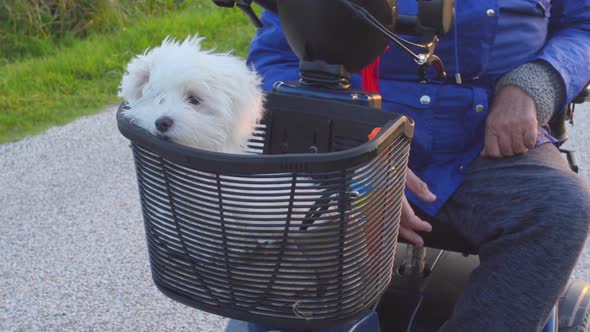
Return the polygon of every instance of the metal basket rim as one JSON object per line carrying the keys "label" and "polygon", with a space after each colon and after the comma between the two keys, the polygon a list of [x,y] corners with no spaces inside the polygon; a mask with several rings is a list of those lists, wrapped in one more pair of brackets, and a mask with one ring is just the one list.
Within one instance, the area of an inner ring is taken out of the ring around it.
{"label": "metal basket rim", "polygon": [[[146,130],[134,124],[122,114],[125,102],[120,103],[116,116],[118,127],[122,135],[132,142],[150,150],[159,156],[182,166],[207,172],[232,175],[298,172],[315,173],[337,171],[346,168],[353,168],[370,160],[379,153],[401,134],[408,138],[412,139],[414,128],[414,122],[405,116],[391,112],[386,112],[361,106],[315,98],[283,95],[269,93],[267,97],[267,103],[272,103],[279,99],[285,99],[291,105],[303,102],[320,104],[323,108],[334,107],[347,108],[341,112],[360,112],[381,113],[371,115],[389,119],[383,126],[384,130],[374,139],[355,147],[342,151],[307,154],[302,153],[273,155],[237,154],[232,154],[208,151],[177,144],[157,137]],[[297,112],[311,114],[303,110],[297,109]],[[359,122],[364,120],[359,115]]]}

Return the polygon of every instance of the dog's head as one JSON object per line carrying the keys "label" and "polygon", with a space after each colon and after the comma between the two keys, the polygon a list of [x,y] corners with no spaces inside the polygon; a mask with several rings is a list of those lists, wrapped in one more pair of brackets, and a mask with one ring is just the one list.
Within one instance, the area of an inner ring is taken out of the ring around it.
{"label": "dog's head", "polygon": [[137,125],[147,130],[153,134],[180,144],[202,149],[223,152],[239,152],[241,145],[245,143],[256,123],[262,115],[264,98],[260,87],[261,81],[255,72],[247,67],[243,60],[226,53],[218,54],[201,50],[201,38],[193,36],[180,43],[167,37],[161,45],[134,58],[128,65],[118,93],[128,104],[123,114]]}

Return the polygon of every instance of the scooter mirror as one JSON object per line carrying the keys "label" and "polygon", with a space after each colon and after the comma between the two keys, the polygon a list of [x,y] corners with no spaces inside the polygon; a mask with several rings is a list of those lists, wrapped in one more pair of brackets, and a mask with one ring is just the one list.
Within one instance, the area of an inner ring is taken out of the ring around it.
{"label": "scooter mirror", "polygon": [[[388,42],[387,38],[379,31],[369,24],[339,0],[277,0],[277,6],[283,30],[291,48],[300,59],[306,61],[321,61],[331,64],[341,64],[350,72],[357,72],[378,57],[384,50]],[[392,31],[397,7],[397,0],[350,0],[354,3],[362,7],[383,25]]]}
{"label": "scooter mirror", "polygon": [[418,17],[419,25],[435,34],[445,34],[449,32],[453,23],[455,18],[454,5],[454,0],[418,0],[419,9],[419,13]]}
{"label": "scooter mirror", "polygon": [[418,15],[398,15],[393,32],[402,35],[414,35],[419,36],[428,35],[439,35],[448,33],[454,21],[455,14],[454,11],[454,0],[416,0],[418,3]]}

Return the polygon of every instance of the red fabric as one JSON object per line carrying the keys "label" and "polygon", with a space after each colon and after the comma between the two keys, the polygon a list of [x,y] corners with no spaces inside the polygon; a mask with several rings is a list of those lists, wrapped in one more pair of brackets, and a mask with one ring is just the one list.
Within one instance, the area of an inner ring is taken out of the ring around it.
{"label": "red fabric", "polygon": [[380,75],[379,72],[381,57],[378,57],[375,61],[366,67],[361,71],[362,81],[362,88],[364,92],[371,93],[380,93],[379,79]]}
{"label": "red fabric", "polygon": [[[371,93],[380,93],[380,83],[379,85],[380,77],[380,69],[381,55],[375,59],[375,61],[366,67],[361,71],[362,83],[362,88],[364,92]],[[385,52],[389,51],[390,47],[391,46],[387,45],[384,51]]]}

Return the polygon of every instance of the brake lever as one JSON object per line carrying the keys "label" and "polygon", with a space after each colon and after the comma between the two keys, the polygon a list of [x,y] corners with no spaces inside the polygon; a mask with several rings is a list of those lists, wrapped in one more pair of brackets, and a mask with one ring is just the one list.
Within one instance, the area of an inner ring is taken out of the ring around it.
{"label": "brake lever", "polygon": [[440,40],[439,40],[438,36],[434,35],[431,42],[426,45],[427,54],[426,55],[426,64],[433,67],[437,73],[437,79],[442,81],[447,79],[447,75],[444,64],[441,58],[434,54],[436,47]]}
{"label": "brake lever", "polygon": [[423,50],[424,52],[417,55],[417,59],[414,61],[420,66],[419,73],[421,81],[426,81],[426,66],[430,66],[434,68],[437,74],[437,80],[444,81],[447,77],[447,73],[445,69],[444,63],[441,58],[434,54],[437,45],[440,39],[435,35],[434,35],[431,42],[423,46]]}
{"label": "brake lever", "polygon": [[437,79],[442,81],[447,79],[447,73],[445,69],[443,61],[436,55],[432,54],[428,58],[426,63],[434,68],[437,73]]}

